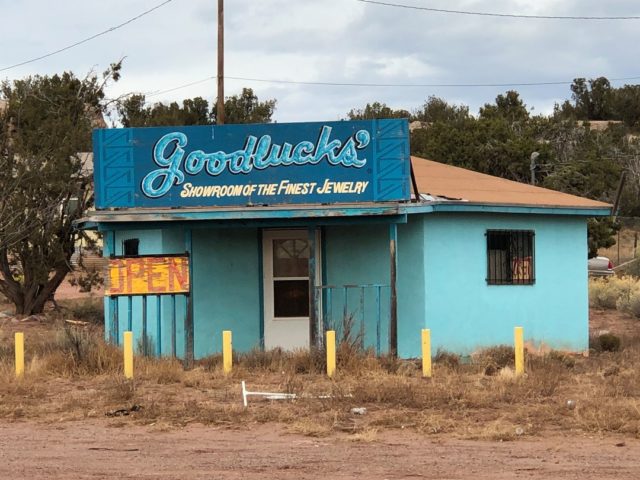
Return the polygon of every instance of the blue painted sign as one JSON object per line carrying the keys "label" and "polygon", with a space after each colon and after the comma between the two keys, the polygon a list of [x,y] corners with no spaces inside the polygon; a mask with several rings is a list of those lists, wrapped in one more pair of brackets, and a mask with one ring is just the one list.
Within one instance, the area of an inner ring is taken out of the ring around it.
{"label": "blue painted sign", "polygon": [[404,119],[383,120],[273,124],[103,129],[94,131],[94,171],[97,208],[245,206],[259,205],[406,201],[410,199],[410,167],[408,122]]}

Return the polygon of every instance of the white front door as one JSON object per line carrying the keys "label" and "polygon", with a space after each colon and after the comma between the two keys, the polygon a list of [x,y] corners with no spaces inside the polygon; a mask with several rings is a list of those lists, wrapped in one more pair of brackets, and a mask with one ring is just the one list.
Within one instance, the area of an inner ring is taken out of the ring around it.
{"label": "white front door", "polygon": [[[263,236],[264,308],[264,341],[265,349],[280,347],[287,350],[309,347],[310,331],[309,304],[309,262],[310,248],[307,229],[303,230],[265,230]],[[316,251],[319,251],[319,245],[316,241]]]}

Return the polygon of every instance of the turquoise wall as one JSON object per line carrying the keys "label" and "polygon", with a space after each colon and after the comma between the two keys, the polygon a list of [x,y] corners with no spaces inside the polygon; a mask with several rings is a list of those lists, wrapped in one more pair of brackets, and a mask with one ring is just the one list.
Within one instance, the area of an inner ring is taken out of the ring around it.
{"label": "turquoise wall", "polygon": [[[486,346],[512,343],[514,326],[524,326],[525,341],[536,346],[543,344],[558,349],[585,350],[588,345],[587,241],[586,220],[582,217],[531,215],[434,213],[410,216],[408,223],[398,225],[398,353],[404,358],[420,356],[420,328],[432,328],[433,353],[440,349],[466,354]],[[257,228],[201,228],[192,230],[192,261],[194,316],[194,354],[199,358],[221,351],[221,330],[232,329],[235,351],[245,351],[260,346],[262,317],[260,240]],[[329,226],[323,228],[323,284],[336,286],[378,284],[389,285],[389,224]],[[488,285],[486,281],[487,250],[485,232],[489,229],[535,229],[535,263],[536,281],[534,285]],[[186,249],[185,232],[177,227],[164,230],[136,230],[115,232],[115,255],[122,255],[122,242],[129,238],[140,238],[140,254],[181,253]],[[377,310],[375,289],[365,289],[364,306],[360,302],[361,289],[348,289],[347,312],[358,329],[364,311],[365,346],[376,348]],[[162,338],[158,341],[156,297],[148,297],[148,334],[153,345],[161,344],[163,355],[171,353],[171,298],[161,297]],[[339,289],[333,291],[331,301],[325,295],[323,307],[327,319],[340,331],[345,294]],[[380,298],[381,348],[388,351],[389,287],[383,287]],[[177,295],[177,354],[184,354],[184,297]],[[135,338],[142,338],[142,298],[133,297],[133,329]],[[127,327],[127,299],[119,299],[119,339]],[[105,299],[107,326],[110,320],[110,301]]]}
{"label": "turquoise wall", "polygon": [[260,327],[262,306],[260,300],[259,253],[258,230],[253,228],[240,228],[236,229],[211,229],[193,230],[193,256],[194,347],[195,358],[200,358],[222,350],[222,331],[226,329],[232,330],[234,351],[247,351],[260,345]]}
{"label": "turquoise wall", "polygon": [[398,246],[397,250],[398,264],[398,283],[397,287],[398,303],[398,354],[404,358],[415,358],[421,356],[421,343],[420,332],[424,327],[426,315],[426,299],[424,294],[426,281],[426,267],[424,247],[425,235],[425,216],[414,216],[409,218],[409,223],[398,226]]}
{"label": "turquoise wall", "polygon": [[[261,316],[259,270],[258,234],[256,229],[194,229],[192,233],[192,259],[191,266],[193,279],[192,294],[194,305],[194,355],[198,359],[221,351],[221,330],[232,329],[234,348],[241,352],[260,345],[260,326]],[[186,249],[185,232],[181,229],[160,230],[132,230],[115,232],[115,255],[122,255],[124,239],[139,238],[139,255],[184,253]],[[169,355],[171,351],[171,327],[173,306],[171,295],[160,296],[160,340],[158,340],[158,296],[147,296],[147,337],[154,350],[160,343],[162,355]],[[176,294],[176,351],[178,356],[183,356],[185,341],[184,323],[186,311],[186,296]],[[143,298],[135,295],[132,299],[132,329],[137,348],[139,339],[143,338]],[[118,341],[122,342],[122,333],[128,329],[128,297],[119,297],[117,304],[119,323]],[[111,303],[105,298],[105,317],[109,326],[111,319]]]}
{"label": "turquoise wall", "polygon": [[[115,255],[123,255],[123,242],[128,239],[139,239],[139,255],[165,253],[163,245],[163,230],[130,230],[115,232],[115,241],[112,247]],[[147,333],[149,344],[155,349],[160,342],[164,351],[165,347],[170,350],[170,319],[161,317],[162,324],[160,330],[163,336],[158,343],[158,326],[157,322],[158,302],[158,297],[152,296],[147,298]],[[105,317],[109,326],[112,318],[111,309],[114,305],[118,312],[118,340],[121,344],[123,332],[129,329],[128,323],[129,299],[125,297],[119,297],[111,302],[105,297]],[[141,346],[139,342],[143,337],[143,298],[139,296],[131,296],[131,325],[134,336],[134,346],[137,350]],[[169,313],[167,309],[164,316],[168,317]],[[105,333],[108,337],[109,333],[107,328]],[[182,321],[176,323],[182,324]]]}
{"label": "turquoise wall", "polygon": [[[380,304],[381,336],[380,340],[382,352],[387,352],[390,310],[389,302],[390,282],[389,225],[379,225],[332,227],[325,227],[324,262],[326,285],[346,285],[382,284],[387,287],[381,289]],[[398,354],[404,357],[417,356],[420,351],[419,333],[425,318],[424,287],[425,279],[423,246],[424,242],[424,223],[421,216],[412,216],[408,223],[398,225],[397,269],[398,321]],[[365,291],[364,313],[365,331],[365,346],[376,347],[377,338],[376,327],[378,312],[375,289],[368,287]],[[336,327],[340,329],[340,321],[344,316],[344,291],[339,289],[332,293],[331,310],[326,299],[323,306]],[[360,289],[348,289],[347,315],[353,317],[360,325],[362,310]]]}
{"label": "turquoise wall", "polygon": [[[379,284],[388,286],[381,289],[380,301],[381,319],[381,344],[383,351],[387,350],[388,337],[389,307],[389,227],[385,225],[325,226],[324,233],[323,266],[324,284],[339,287],[346,285],[362,285]],[[345,298],[344,289],[338,288],[324,293],[324,316],[329,322],[328,328],[336,329],[338,341],[345,336],[343,326]],[[376,327],[377,319],[376,288],[367,288],[364,292],[364,317],[365,347],[376,347]],[[349,288],[347,292],[347,310],[346,317],[354,322],[353,326],[358,332],[362,319],[361,288]]]}
{"label": "turquoise wall", "polygon": [[[499,344],[513,344],[513,326],[524,326],[525,341],[536,346],[543,344],[559,349],[580,351],[588,349],[587,241],[586,218],[577,217],[531,215],[436,214],[424,216],[425,229],[424,244],[426,268],[426,326],[432,329],[433,352],[439,348],[466,354],[478,348]],[[535,230],[535,270],[536,280],[534,285],[488,285],[486,281],[487,269],[487,251],[485,234],[487,229],[520,229]]]}

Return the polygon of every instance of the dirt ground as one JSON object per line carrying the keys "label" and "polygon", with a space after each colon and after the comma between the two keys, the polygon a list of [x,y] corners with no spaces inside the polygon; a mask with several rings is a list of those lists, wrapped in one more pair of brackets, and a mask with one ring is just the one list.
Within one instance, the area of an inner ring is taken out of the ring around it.
{"label": "dirt ground", "polygon": [[613,333],[616,335],[624,337],[632,337],[640,335],[640,323],[637,318],[625,313],[615,310],[607,310],[590,308],[590,335],[596,335],[603,333]]}
{"label": "dirt ground", "polygon": [[[64,415],[61,410],[30,420],[20,416],[0,420],[0,479],[86,479],[137,478],[171,480],[220,478],[225,479],[296,479],[329,478],[396,479],[413,478],[495,480],[508,479],[640,479],[640,441],[637,435],[623,435],[610,432],[601,434],[555,428],[520,437],[512,437],[515,441],[469,440],[447,433],[427,435],[398,428],[373,428],[358,434],[334,433],[319,437],[298,434],[276,423],[243,422],[232,427],[185,422],[185,426],[153,421],[143,424],[133,416],[112,418],[104,416],[100,406],[97,413],[82,420],[75,414]],[[591,334],[607,331],[624,336],[637,336],[638,319],[615,311],[592,310],[590,317]],[[2,341],[9,341],[15,329],[30,331],[30,336],[47,334],[46,326],[37,320],[15,323],[5,319],[0,330]],[[162,391],[175,390],[174,402],[186,402],[186,390],[178,384],[163,384],[153,387]],[[87,297],[66,285],[56,297],[60,300]],[[59,380],[79,395],[93,386],[81,387],[82,381]],[[35,408],[26,401],[24,411]],[[60,396],[60,402],[72,403]]]}
{"label": "dirt ground", "polygon": [[355,441],[339,436],[319,439],[285,433],[270,426],[261,426],[247,430],[226,430],[195,425],[163,432],[150,427],[129,426],[118,428],[101,423],[83,422],[58,426],[27,423],[13,423],[0,427],[0,478],[75,480],[79,479],[134,478],[173,480],[194,479],[304,479],[319,478],[400,479],[411,478],[496,480],[520,478],[533,479],[632,479],[640,477],[640,442],[612,438],[558,437],[508,442],[465,441],[421,436],[402,432],[386,432],[373,441]]}

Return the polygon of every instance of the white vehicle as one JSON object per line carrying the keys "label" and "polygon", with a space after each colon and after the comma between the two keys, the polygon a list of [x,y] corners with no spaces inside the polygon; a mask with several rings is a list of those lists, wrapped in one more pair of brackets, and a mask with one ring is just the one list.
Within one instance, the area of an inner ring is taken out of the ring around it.
{"label": "white vehicle", "polygon": [[610,259],[606,257],[602,256],[599,256],[588,259],[588,272],[590,276],[610,276],[614,274],[614,266]]}

